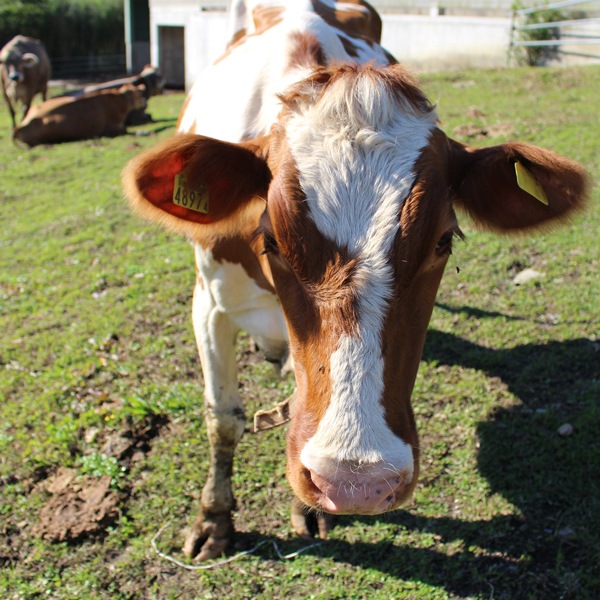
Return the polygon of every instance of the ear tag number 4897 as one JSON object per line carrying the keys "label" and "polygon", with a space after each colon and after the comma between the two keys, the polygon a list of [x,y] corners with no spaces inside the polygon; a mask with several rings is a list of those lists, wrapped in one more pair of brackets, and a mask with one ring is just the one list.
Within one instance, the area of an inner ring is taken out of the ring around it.
{"label": "ear tag number 4897", "polygon": [[189,185],[187,175],[184,171],[175,176],[173,194],[173,203],[177,205],[199,213],[208,214],[209,210],[209,204],[208,187],[202,183],[198,183],[193,187]]}

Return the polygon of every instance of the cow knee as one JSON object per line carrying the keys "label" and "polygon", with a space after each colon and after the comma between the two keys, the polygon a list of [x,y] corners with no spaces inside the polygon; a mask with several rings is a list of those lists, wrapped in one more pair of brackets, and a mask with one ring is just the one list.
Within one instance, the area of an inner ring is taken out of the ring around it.
{"label": "cow knee", "polygon": [[205,410],[205,417],[209,441],[213,447],[222,449],[229,448],[233,451],[243,434],[246,422],[244,410],[241,405],[224,410],[220,410],[211,406],[207,406]]}

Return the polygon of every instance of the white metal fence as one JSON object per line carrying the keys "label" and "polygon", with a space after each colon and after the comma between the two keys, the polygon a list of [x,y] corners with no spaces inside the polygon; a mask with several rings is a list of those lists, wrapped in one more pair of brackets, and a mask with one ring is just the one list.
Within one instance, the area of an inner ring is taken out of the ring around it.
{"label": "white metal fence", "polygon": [[600,60],[600,2],[592,2],[588,0],[563,0],[557,2],[513,11],[509,55],[509,63],[519,55],[519,48],[529,59],[538,57],[541,63],[547,62],[569,56]]}

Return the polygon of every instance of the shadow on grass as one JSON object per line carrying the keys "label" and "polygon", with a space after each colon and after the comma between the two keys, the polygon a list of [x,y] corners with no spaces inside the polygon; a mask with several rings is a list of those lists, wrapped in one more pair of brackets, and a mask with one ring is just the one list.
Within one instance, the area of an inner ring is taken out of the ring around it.
{"label": "shadow on grass", "polygon": [[[163,119],[153,119],[147,123],[136,125],[128,125],[128,130],[126,135],[137,136],[143,135],[144,136],[155,135],[163,131],[170,129],[174,129],[179,118],[165,118]],[[146,127],[142,131],[137,129],[142,126]]]}
{"label": "shadow on grass", "polygon": [[[530,317],[509,315],[496,311],[491,311],[469,306],[454,306],[436,301],[435,306],[447,312],[454,314],[458,314],[462,313],[470,317],[477,318],[498,318],[500,317],[508,321],[521,321],[534,322],[547,325],[547,321],[532,319]],[[561,324],[570,324],[581,323],[585,321],[577,319],[561,319]]]}
{"label": "shadow on grass", "polygon": [[[597,598],[600,582],[600,412],[598,397],[600,375],[597,350],[589,339],[577,339],[538,345],[520,345],[508,350],[488,349],[448,334],[433,330],[429,332],[423,359],[441,364],[481,370],[491,377],[500,378],[523,403],[518,407],[497,410],[490,419],[478,424],[480,447],[478,463],[481,474],[489,481],[491,488],[516,506],[521,515],[498,516],[488,521],[471,521],[448,517],[424,518],[402,511],[376,517],[344,517],[337,522],[340,527],[356,521],[367,525],[379,522],[392,523],[405,530],[432,534],[439,543],[459,542],[457,551],[451,555],[431,549],[397,545],[391,542],[366,543],[331,540],[309,549],[305,553],[364,568],[378,570],[403,580],[423,582],[459,596],[514,599]],[[574,425],[574,433],[566,438],[557,433],[558,426],[567,420]],[[274,551],[267,543],[257,553],[267,558],[273,558]],[[306,542],[289,543],[286,552],[301,548]]]}

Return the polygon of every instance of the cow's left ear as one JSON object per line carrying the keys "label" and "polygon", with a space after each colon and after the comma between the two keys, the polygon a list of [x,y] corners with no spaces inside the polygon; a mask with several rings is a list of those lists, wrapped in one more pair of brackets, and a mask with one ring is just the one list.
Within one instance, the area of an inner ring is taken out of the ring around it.
{"label": "cow's left ear", "polygon": [[147,219],[158,222],[169,230],[186,235],[198,241],[229,228],[227,223],[234,221],[233,216],[255,202],[256,198],[266,198],[271,176],[265,158],[267,141],[263,139],[247,143],[235,144],[193,134],[177,134],[157,146],[139,155],[128,163],[122,174],[124,192],[134,209]]}
{"label": "cow's left ear", "polygon": [[451,184],[457,206],[466,210],[478,224],[499,232],[509,232],[539,227],[547,223],[565,218],[570,214],[584,207],[588,191],[588,177],[582,166],[551,151],[523,143],[511,143],[485,148],[469,147],[449,139],[449,161]]}

